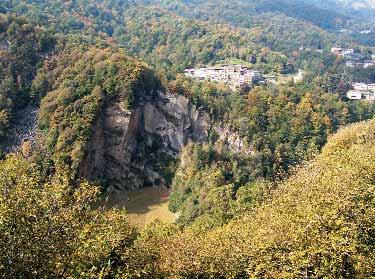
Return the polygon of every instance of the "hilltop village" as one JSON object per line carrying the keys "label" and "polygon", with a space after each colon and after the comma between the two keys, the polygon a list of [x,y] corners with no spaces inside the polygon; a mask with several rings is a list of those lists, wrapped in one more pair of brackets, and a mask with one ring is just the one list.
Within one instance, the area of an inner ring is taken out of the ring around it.
{"label": "hilltop village", "polygon": [[276,77],[273,75],[263,75],[260,71],[248,68],[242,65],[220,65],[222,66],[217,66],[194,69],[186,69],[184,72],[186,76],[195,79],[202,81],[222,82],[228,84],[229,87],[234,90],[253,85],[257,84],[276,83]]}
{"label": "hilltop village", "polygon": [[[258,70],[252,69],[243,65],[225,64],[223,65],[208,67],[186,69],[184,72],[185,76],[200,81],[221,82],[226,84],[233,90],[237,90],[256,85],[277,84],[277,79],[275,75],[264,75]],[[375,67],[375,55],[367,55],[355,52],[354,48],[345,48],[338,46],[331,48],[330,52],[343,58],[347,67],[354,68],[361,68],[366,69],[370,67]],[[346,94],[346,97],[351,100],[365,100],[375,102],[375,84],[369,84],[358,82],[352,84]],[[304,76],[304,71],[300,69],[297,74],[292,78],[295,82],[303,80]]]}

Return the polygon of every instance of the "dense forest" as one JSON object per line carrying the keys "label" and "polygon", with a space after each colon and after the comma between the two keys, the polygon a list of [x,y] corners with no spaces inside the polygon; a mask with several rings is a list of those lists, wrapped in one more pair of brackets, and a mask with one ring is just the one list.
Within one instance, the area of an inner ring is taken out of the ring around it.
{"label": "dense forest", "polygon": [[[203,1],[119,0],[29,1],[5,0],[0,6],[0,277],[9,278],[345,278],[370,278],[374,276],[375,261],[374,252],[375,103],[367,100],[349,100],[345,95],[354,82],[375,83],[375,67],[360,69],[346,67],[345,59],[328,51],[336,44],[351,47],[368,60],[375,51],[371,44],[371,35],[361,38],[352,33],[372,25],[370,20],[360,20],[363,15],[372,13],[371,7],[366,11],[337,2],[287,0],[279,1]],[[135,228],[126,210],[106,207],[107,194],[130,191],[149,186],[167,188],[169,195],[168,208],[176,218],[175,223],[151,222],[144,228]],[[276,82],[259,82],[236,89],[227,84],[189,78],[183,74],[185,69],[238,63],[266,75],[275,76]],[[30,106],[37,111],[31,138],[22,139],[15,153],[6,148],[13,133],[23,134],[19,117]],[[124,180],[122,187],[114,184],[115,179]],[[102,171],[110,167],[119,171]],[[338,30],[349,28],[347,33]]]}
{"label": "dense forest", "polygon": [[[210,221],[204,220],[187,229],[155,222],[139,234],[130,226],[124,213],[117,210],[103,212],[91,206],[98,193],[98,188],[82,183],[73,187],[63,175],[46,180],[36,166],[12,155],[0,163],[1,207],[1,244],[0,269],[3,276],[7,278],[23,277],[40,278],[62,277],[83,278],[96,278],[100,276],[111,278],[235,278],[260,277],[274,278],[297,277],[369,278],[373,275],[374,259],[374,163],[374,120],[346,128],[330,139],[328,144],[317,158],[310,163],[295,170],[293,175],[271,192],[267,186],[260,187],[257,192],[243,194],[233,203],[225,199],[225,189],[221,189],[218,201],[226,212],[240,212],[236,219],[223,226],[212,228]],[[244,207],[249,199],[253,206]]]}
{"label": "dense forest", "polygon": [[[254,88],[247,96],[227,97],[219,97],[215,91],[203,88],[200,92],[209,92],[209,99],[201,93],[201,103],[206,102],[208,111],[213,111],[215,116],[222,114],[225,125],[231,129],[238,132],[239,137],[243,139],[244,147],[238,152],[234,152],[226,147],[224,142],[217,140],[215,129],[212,133],[211,142],[207,145],[198,144],[188,147],[182,155],[180,167],[177,171],[172,188],[173,192],[170,204],[171,209],[181,214],[179,220],[183,223],[188,223],[208,211],[212,217],[210,210],[217,210],[219,197],[226,194],[228,201],[237,199],[237,193],[242,191],[241,187],[250,188],[260,179],[274,180],[283,176],[289,168],[307,159],[312,158],[318,153],[327,140],[328,136],[347,124],[371,118],[375,112],[374,105],[366,102],[361,102],[349,104],[340,100],[338,95],[324,92],[317,87],[308,87],[300,85],[291,85],[283,87],[266,89],[259,87]],[[222,214],[233,214],[222,207]],[[216,201],[209,204],[210,198]],[[193,87],[192,90],[199,90]]]}

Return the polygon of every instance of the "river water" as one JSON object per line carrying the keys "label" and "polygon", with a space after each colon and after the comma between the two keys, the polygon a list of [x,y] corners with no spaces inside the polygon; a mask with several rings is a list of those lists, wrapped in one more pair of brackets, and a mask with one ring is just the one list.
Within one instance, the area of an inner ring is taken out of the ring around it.
{"label": "river water", "polygon": [[141,229],[143,229],[148,224],[156,219],[169,223],[173,223],[177,216],[168,210],[169,190],[158,187],[148,187],[133,191],[117,191],[106,194],[105,206],[108,208],[117,208],[126,209],[128,214],[130,223]]}

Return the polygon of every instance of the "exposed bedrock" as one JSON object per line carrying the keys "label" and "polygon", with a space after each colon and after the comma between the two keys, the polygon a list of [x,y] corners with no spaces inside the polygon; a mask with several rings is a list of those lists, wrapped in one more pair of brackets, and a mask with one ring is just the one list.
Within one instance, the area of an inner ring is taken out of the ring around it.
{"label": "exposed bedrock", "polygon": [[119,100],[108,105],[100,115],[94,128],[94,133],[89,143],[87,155],[81,167],[81,175],[87,178],[104,182],[109,188],[122,189],[136,189],[146,186],[160,186],[168,184],[165,180],[167,166],[175,160],[181,150],[189,141],[204,142],[208,140],[208,134],[211,124],[207,112],[197,109],[186,97],[169,93],[157,92],[154,97],[149,96],[142,101],[132,110],[125,109]]}

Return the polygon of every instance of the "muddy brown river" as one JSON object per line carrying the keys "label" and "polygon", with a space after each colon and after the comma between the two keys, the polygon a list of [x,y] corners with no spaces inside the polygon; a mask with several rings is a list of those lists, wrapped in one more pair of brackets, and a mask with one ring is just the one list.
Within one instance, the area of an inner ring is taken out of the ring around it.
{"label": "muddy brown river", "polygon": [[168,208],[169,190],[161,188],[156,188],[151,187],[133,191],[125,191],[109,193],[107,195],[105,205],[109,208],[125,208],[129,216],[129,222],[141,229],[142,229],[148,224],[156,219],[169,223],[173,223],[176,217],[174,213],[170,212]]}

